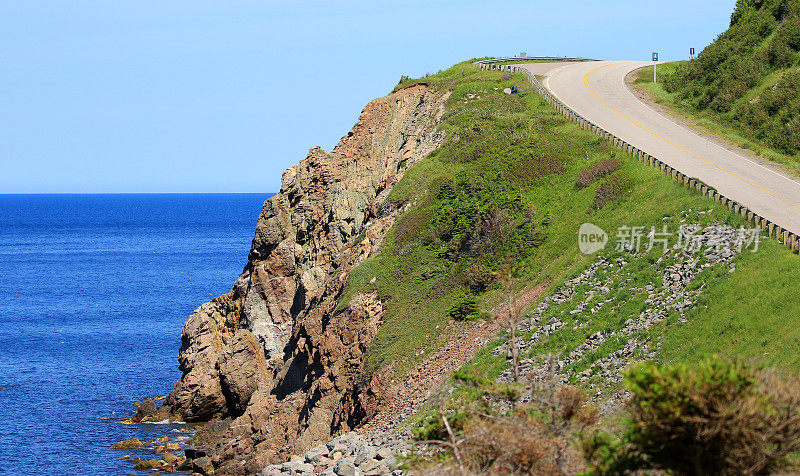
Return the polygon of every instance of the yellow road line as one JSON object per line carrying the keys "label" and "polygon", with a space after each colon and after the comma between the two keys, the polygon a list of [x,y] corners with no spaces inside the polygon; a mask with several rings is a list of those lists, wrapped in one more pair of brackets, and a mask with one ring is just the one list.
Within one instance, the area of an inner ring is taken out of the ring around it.
{"label": "yellow road line", "polygon": [[590,93],[607,107],[623,118],[627,120],[636,126],[648,132],[654,136],[695,157],[705,163],[713,166],[727,173],[735,178],[743,181],[753,186],[766,193],[783,201],[795,208],[800,210],[800,207],[791,201],[765,189],[749,180],[741,177],[735,174],[729,170],[711,161],[710,161],[656,133],[626,116],[610,105],[592,90],[588,83],[588,77],[597,70],[622,63],[624,62],[615,62],[595,68],[584,75],[583,80],[585,86]]}

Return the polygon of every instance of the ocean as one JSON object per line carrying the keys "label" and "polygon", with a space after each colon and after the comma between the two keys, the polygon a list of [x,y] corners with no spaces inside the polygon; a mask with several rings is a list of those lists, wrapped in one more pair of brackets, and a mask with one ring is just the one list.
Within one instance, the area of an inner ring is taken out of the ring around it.
{"label": "ocean", "polygon": [[148,455],[109,449],[118,440],[136,437],[143,441],[167,435],[174,425],[123,425],[118,420],[134,413],[133,402],[168,393],[180,374],[177,363],[181,326],[194,309],[209,299],[228,291],[245,264],[259,211],[268,194],[128,194],[119,195],[0,195],[0,474],[136,474],[130,461],[117,460],[124,454]]}

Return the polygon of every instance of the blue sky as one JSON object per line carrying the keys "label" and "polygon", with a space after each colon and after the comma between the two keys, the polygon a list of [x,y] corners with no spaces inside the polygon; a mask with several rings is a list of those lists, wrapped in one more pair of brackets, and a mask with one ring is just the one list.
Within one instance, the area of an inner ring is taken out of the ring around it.
{"label": "blue sky", "polygon": [[648,59],[651,51],[660,51],[662,60],[686,58],[690,45],[702,49],[727,27],[735,0],[681,1],[475,1],[407,0],[403,2],[233,1],[24,1],[0,2],[0,193],[219,192],[277,192],[282,170],[304,158],[308,149],[317,144],[329,151],[354,123],[367,101],[386,94],[403,74],[419,76],[473,57],[512,55],[524,50],[530,55],[571,55],[613,59]]}

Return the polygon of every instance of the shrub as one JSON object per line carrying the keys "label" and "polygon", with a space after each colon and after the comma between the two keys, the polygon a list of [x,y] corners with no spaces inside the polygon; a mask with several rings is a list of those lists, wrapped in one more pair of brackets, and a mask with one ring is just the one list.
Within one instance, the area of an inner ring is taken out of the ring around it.
{"label": "shrub", "polygon": [[593,182],[610,174],[621,168],[622,164],[621,162],[615,159],[607,159],[599,162],[584,170],[579,173],[576,183],[576,188],[581,189],[587,187]]}
{"label": "shrub", "polygon": [[[585,467],[578,448],[573,442],[571,436],[597,423],[597,410],[588,403],[587,395],[577,387],[559,386],[557,390],[542,388],[542,395],[524,399],[535,403],[530,406],[517,407],[502,417],[491,416],[484,411],[464,411],[448,412],[447,417],[454,432],[451,436],[443,425],[442,413],[438,412],[419,423],[418,428],[412,430],[418,437],[425,436],[429,440],[440,440],[450,457],[438,465],[424,470],[420,474],[485,474],[498,475],[519,474],[532,475],[571,474]],[[496,391],[486,394],[514,403],[519,396],[519,389],[501,385]],[[487,392],[485,381],[463,373],[458,376],[469,383],[474,382]]]}
{"label": "shrub", "polygon": [[767,58],[772,66],[780,68],[786,67],[792,64],[795,58],[795,52],[788,44],[786,39],[780,36],[776,36],[770,43],[767,49]]}
{"label": "shrub", "polygon": [[593,207],[599,210],[609,203],[618,199],[630,192],[634,182],[625,174],[620,171],[617,171],[607,177],[596,190],[593,203]]}
{"label": "shrub", "polygon": [[452,318],[459,321],[474,319],[480,317],[480,311],[479,302],[476,296],[471,294],[468,294],[454,304],[447,313]]}
{"label": "shrub", "polygon": [[495,283],[497,279],[496,273],[495,273],[483,262],[480,261],[470,266],[466,273],[465,279],[465,283],[473,293],[480,293],[485,291]]}
{"label": "shrub", "polygon": [[781,378],[772,371],[750,367],[739,361],[714,357],[692,366],[683,364],[663,365],[648,363],[635,366],[626,375],[625,383],[632,395],[628,405],[630,420],[621,439],[616,439],[605,433],[596,433],[587,439],[586,454],[593,461],[595,473],[611,474],[639,470],[662,470],[679,474],[762,474],[787,469],[791,466],[789,456],[800,448],[800,385]]}
{"label": "shrub", "polygon": [[[422,441],[448,440],[449,436],[442,418],[443,413],[439,411],[434,411],[417,422],[411,429],[412,436],[417,440]],[[459,431],[463,429],[464,424],[469,417],[468,413],[464,411],[456,411],[447,415],[448,421],[453,431]]]}
{"label": "shrub", "polygon": [[515,183],[523,187],[529,187],[535,185],[540,178],[554,174],[562,174],[567,168],[567,163],[564,157],[550,153],[543,153],[529,152],[521,155],[510,171]]}
{"label": "shrub", "polygon": [[465,430],[474,436],[465,439],[459,450],[462,452],[465,466],[470,470],[480,474],[539,474],[543,475],[564,474],[560,469],[554,455],[558,453],[558,443],[549,437],[536,420],[531,419],[502,422],[473,419]]}
{"label": "shrub", "polygon": [[508,232],[507,227],[507,218],[504,213],[500,210],[493,208],[478,220],[474,221],[466,230],[461,230],[456,239],[451,242],[448,256],[455,261],[458,261],[465,256],[474,253],[491,244],[497,244],[496,242],[503,239]]}
{"label": "shrub", "polygon": [[800,51],[800,18],[794,16],[785,20],[781,25],[776,35],[776,40],[778,38],[794,51]]}

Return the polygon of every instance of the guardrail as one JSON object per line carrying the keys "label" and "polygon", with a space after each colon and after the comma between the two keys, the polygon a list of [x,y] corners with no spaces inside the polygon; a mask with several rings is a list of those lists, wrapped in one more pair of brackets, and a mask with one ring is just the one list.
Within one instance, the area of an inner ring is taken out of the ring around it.
{"label": "guardrail", "polygon": [[527,56],[525,57],[502,57],[483,60],[476,61],[474,64],[492,64],[513,61],[568,61],[576,62],[589,61],[600,61],[595,59],[576,57],[564,57],[542,56]]}
{"label": "guardrail", "polygon": [[[759,228],[766,233],[768,237],[775,237],[777,241],[793,251],[800,252],[800,236],[759,215],[745,206],[720,194],[717,190],[703,183],[699,180],[685,174],[655,157],[645,152],[593,123],[556,98],[548,89],[544,87],[530,71],[517,65],[498,65],[487,62],[493,60],[484,60],[473,63],[483,70],[496,70],[523,73],[541,96],[561,113],[584,129],[593,132],[629,153],[645,164],[658,168],[677,182],[688,188],[695,189],[705,196],[709,196],[735,213],[739,214],[755,227]],[[515,58],[520,61],[528,58]]]}

